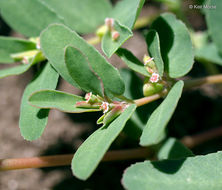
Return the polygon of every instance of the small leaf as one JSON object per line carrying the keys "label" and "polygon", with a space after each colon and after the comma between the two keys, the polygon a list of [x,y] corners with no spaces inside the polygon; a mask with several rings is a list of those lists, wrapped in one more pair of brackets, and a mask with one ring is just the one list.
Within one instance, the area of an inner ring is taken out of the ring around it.
{"label": "small leaf", "polygon": [[189,34],[188,30],[185,25],[185,24],[178,20],[176,18],[173,14],[167,13],[165,13],[156,19],[152,25],[152,28],[156,30],[158,32],[160,39],[161,54],[164,62],[165,64],[165,68],[171,78],[176,78],[181,77],[188,73],[191,69],[193,65],[194,61],[194,56],[192,44]]}
{"label": "small leaf", "polygon": [[208,44],[201,48],[196,50],[195,53],[195,57],[196,59],[210,64],[210,63],[214,63],[220,65],[222,65],[222,56],[219,52],[216,46],[214,45],[216,44],[210,43],[212,44]]}
{"label": "small leaf", "polygon": [[222,158],[222,152],[218,152],[204,156],[200,156],[190,157],[186,159],[171,160],[155,161],[154,162],[148,161],[137,163],[131,166],[124,172],[123,179],[123,184],[126,189],[131,190],[139,189],[140,190],[203,190],[222,190],[222,180],[221,182],[222,174],[222,166],[221,162]]}
{"label": "small leaf", "polygon": [[146,0],[121,0],[123,1],[119,1],[114,8],[114,9],[111,14],[113,18],[114,18],[120,21],[120,23],[121,23],[131,29],[132,29],[139,15],[145,1]]}
{"label": "small leaf", "polygon": [[14,61],[12,57],[9,55],[12,54],[22,52],[30,50],[36,49],[36,44],[30,41],[17,38],[9,37],[0,36],[0,63],[13,63]]}
{"label": "small leaf", "polygon": [[21,65],[8,68],[0,70],[0,79],[3,78],[10,76],[23,74],[25,72],[32,66],[36,63],[40,62],[44,59],[46,59],[42,56],[42,52],[37,52],[37,54],[30,60],[28,64],[24,64],[22,63]]}
{"label": "small leaf", "polygon": [[94,33],[98,26],[104,23],[104,20],[109,14],[112,9],[111,3],[107,0],[67,0],[63,1],[59,0],[40,0],[51,9],[55,11],[58,16],[64,19],[64,23],[72,29],[80,33]]}
{"label": "small leaf", "polygon": [[47,123],[49,110],[44,110],[33,107],[32,106],[28,104],[28,99],[32,92],[38,90],[46,88],[55,89],[57,85],[59,74],[51,67],[52,66],[48,63],[41,72],[37,74],[33,81],[31,81],[26,88],[23,94],[20,111],[20,116],[19,125],[21,133],[21,134],[24,138],[24,139],[32,141],[40,137],[42,134]]}
{"label": "small leaf", "polygon": [[0,7],[1,15],[4,19],[12,28],[20,33],[30,37],[39,36],[40,32],[50,24],[53,23],[63,23],[63,19],[59,17],[58,16],[52,9],[50,9],[43,4],[40,0],[18,0],[20,1],[14,0],[1,0],[0,3]]}
{"label": "small leaf", "polygon": [[103,157],[105,153],[108,149],[111,144],[116,138],[122,130],[124,127],[127,121],[135,110],[136,109],[136,105],[131,105],[116,119],[111,123],[108,126],[104,126],[95,131],[94,133],[89,136],[79,148],[75,154],[73,159],[72,162],[72,170],[75,176],[83,180],[86,180],[93,172],[96,168],[100,161]]}
{"label": "small leaf", "polygon": [[46,109],[56,109],[62,111],[62,112],[75,113],[89,112],[96,111],[100,111],[100,109],[96,109],[78,108],[76,107],[76,103],[85,100],[81,97],[76,95],[63,92],[54,90],[39,90],[41,91],[37,91],[32,94],[31,95],[28,100],[31,105],[39,108]]}
{"label": "small leaf", "polygon": [[100,81],[97,77],[90,69],[88,61],[85,55],[84,55],[77,49],[71,46],[69,46],[66,48],[65,55],[65,60],[66,66],[70,75],[73,79],[81,88],[83,90],[87,92],[92,92],[93,94],[97,94],[101,96],[102,96],[102,92],[101,88]]}
{"label": "small leaf", "polygon": [[90,45],[76,33],[72,31],[63,25],[55,24],[50,26],[42,33],[40,38],[41,40],[41,46],[45,55],[51,62],[55,68],[62,76],[66,80],[75,86],[78,84],[72,79],[65,66],[64,55],[65,47],[69,45],[79,49],[87,57],[93,71],[100,77],[104,85],[104,89],[109,91],[114,94],[119,95],[123,94],[124,90],[124,84],[119,73],[117,69],[107,62],[105,58],[91,45]]}
{"label": "small leaf", "polygon": [[145,68],[143,63],[142,63],[129,51],[125,49],[121,48],[119,50],[118,48],[117,54],[127,65],[128,67],[137,72],[145,76],[150,76],[150,75]]}
{"label": "small leaf", "polygon": [[24,64],[17,66],[12,67],[0,70],[0,78],[4,78],[9,76],[18,75],[19,75],[27,71],[32,65],[31,63],[27,64]]}
{"label": "small leaf", "polygon": [[180,99],[184,84],[183,81],[178,81],[173,87],[170,91],[167,96],[161,104],[152,114],[148,120],[147,124],[144,129],[142,135],[140,139],[140,145],[145,146],[151,145],[159,143],[163,132],[164,131],[167,124],[172,116],[177,105],[179,100]]}
{"label": "small leaf", "polygon": [[154,30],[150,30],[146,36],[146,41],[148,48],[149,55],[154,58],[154,61],[158,71],[158,74],[162,77],[164,70],[164,65],[161,54],[160,49],[160,44],[159,37],[158,33]]}
{"label": "small leaf", "polygon": [[159,150],[157,156],[159,160],[166,159],[179,159],[189,157],[194,155],[191,150],[190,150],[186,147],[180,142],[174,138],[168,138],[163,144]]}
{"label": "small leaf", "polygon": [[114,23],[114,28],[119,34],[119,35],[118,39],[114,40],[113,41],[111,32],[108,31],[103,37],[102,42],[102,49],[105,54],[109,57],[110,57],[117,51],[119,47],[121,47],[123,43],[131,37],[133,36],[133,34],[131,30],[123,25],[121,25],[116,19]]}
{"label": "small leaf", "polygon": [[221,24],[222,16],[222,11],[221,13],[222,7],[222,1],[214,0],[209,0],[205,2],[207,2],[207,5],[212,6],[216,6],[216,8],[214,9],[210,9],[210,8],[205,10],[206,15],[207,27],[208,25],[209,32],[213,41],[217,47],[221,54],[222,52],[222,35],[220,35],[220,33],[222,30],[222,22]]}

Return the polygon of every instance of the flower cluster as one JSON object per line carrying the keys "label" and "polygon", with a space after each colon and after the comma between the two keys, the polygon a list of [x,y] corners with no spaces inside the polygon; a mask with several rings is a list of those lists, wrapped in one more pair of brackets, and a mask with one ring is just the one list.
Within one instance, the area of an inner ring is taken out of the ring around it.
{"label": "flower cluster", "polygon": [[151,77],[146,78],[144,82],[143,90],[144,96],[149,96],[154,94],[157,93],[161,92],[164,88],[164,83],[161,78],[159,74],[158,75],[158,71],[154,61],[154,58],[152,58],[146,55],[144,55],[143,61],[146,69],[151,75]]}
{"label": "flower cluster", "polygon": [[96,109],[99,111],[103,111],[103,115],[97,120],[97,124],[101,124],[106,125],[108,124],[121,114],[121,113],[130,105],[125,102],[114,101],[110,102],[105,101],[102,97],[94,95],[90,92],[85,95],[85,101],[81,101],[76,103],[75,106],[81,108]]}

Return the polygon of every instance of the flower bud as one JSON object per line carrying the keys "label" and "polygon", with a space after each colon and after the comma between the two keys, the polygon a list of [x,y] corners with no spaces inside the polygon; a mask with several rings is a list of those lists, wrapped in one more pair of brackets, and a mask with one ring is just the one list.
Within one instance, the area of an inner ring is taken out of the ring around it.
{"label": "flower bud", "polygon": [[111,122],[116,118],[124,111],[125,107],[121,105],[116,105],[111,111],[106,114],[105,115],[103,120],[103,124],[106,125],[110,123]]}
{"label": "flower bud", "polygon": [[114,19],[112,18],[106,18],[105,21],[105,25],[106,25],[108,30],[111,31],[113,30],[114,24]]}
{"label": "flower bud", "polygon": [[106,25],[102,25],[104,26],[99,27],[96,32],[96,35],[101,38],[104,36],[107,31],[107,29],[108,29]]}
{"label": "flower bud", "polygon": [[120,36],[119,32],[115,31],[113,31],[111,35],[112,35],[112,40],[114,41],[118,40],[119,36]]}

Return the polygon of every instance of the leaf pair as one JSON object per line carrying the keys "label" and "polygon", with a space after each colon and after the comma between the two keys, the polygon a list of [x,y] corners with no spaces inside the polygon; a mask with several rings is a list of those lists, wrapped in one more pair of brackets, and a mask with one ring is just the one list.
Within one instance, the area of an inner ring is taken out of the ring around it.
{"label": "leaf pair", "polygon": [[[146,36],[146,40],[150,56],[154,58],[154,61],[157,67],[158,72],[162,77],[164,70],[168,73],[171,78],[176,78],[181,77],[188,73],[191,69],[194,61],[193,49],[190,37],[187,29],[185,25],[181,21],[177,20],[175,16],[169,13],[164,13],[159,17],[155,20],[151,26],[151,29]],[[137,72],[141,73],[142,75],[149,76],[142,63],[128,51],[123,49],[119,49],[117,53],[125,62],[130,68]]]}
{"label": "leaf pair", "polygon": [[110,57],[117,51],[119,47],[121,47],[124,42],[130,38],[133,34],[131,30],[132,30],[135,23],[137,19],[145,1],[146,0],[121,0],[123,1],[119,1],[112,11],[110,17],[115,19],[114,25],[113,28],[119,33],[119,37],[117,40],[113,40],[112,37],[111,32],[109,31],[103,36],[102,43],[102,49],[105,54],[109,57]]}
{"label": "leaf pair", "polygon": [[105,92],[108,91],[116,95],[121,95],[124,91],[124,84],[117,69],[116,69],[110,64],[106,60],[94,47],[90,45],[75,32],[62,25],[55,24],[48,27],[41,35],[40,39],[43,52],[53,66],[59,73],[63,78],[73,85],[81,88],[87,91],[92,91],[100,95],[102,94],[101,89],[99,85],[99,81],[96,77],[95,74],[99,76],[103,83]]}

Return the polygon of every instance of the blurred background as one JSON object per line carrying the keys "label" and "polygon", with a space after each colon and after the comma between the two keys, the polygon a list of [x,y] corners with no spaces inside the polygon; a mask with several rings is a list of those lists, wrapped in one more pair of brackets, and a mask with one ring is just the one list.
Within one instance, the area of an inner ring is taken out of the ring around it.
{"label": "blurred background", "polygon": [[[18,124],[19,120],[19,110],[22,94],[25,87],[32,78],[35,68],[32,68],[23,75],[8,77],[0,80],[0,158],[33,157],[43,155],[68,154],[74,153],[78,146],[98,127],[95,123],[101,113],[66,114],[55,110],[51,110],[48,124],[41,138],[35,141],[31,142],[26,141],[21,137]],[[124,169],[139,160],[101,163],[94,174],[86,181],[81,181],[72,176],[70,166],[64,167],[57,167],[41,169],[31,169],[3,172],[0,173],[0,189],[9,190],[26,190],[30,189],[35,190],[46,190],[50,189],[55,190],[67,190],[71,189],[82,190],[87,190],[91,189],[102,190],[106,189],[115,190],[123,189],[120,181]],[[188,135],[193,135],[222,125],[221,109],[222,105],[222,85],[211,85],[187,91],[183,94],[175,113],[168,126],[168,134],[179,139]],[[196,31],[201,31],[206,30],[206,25],[204,17],[199,10],[192,10],[187,6],[195,1],[191,0],[185,0],[183,3],[183,13],[186,19],[186,23]],[[147,52],[146,45],[143,36],[143,31],[150,28],[148,26],[134,32],[134,36],[123,45],[130,50],[141,60]],[[148,17],[166,11],[174,11],[158,0],[149,0],[145,4],[140,16],[144,16]],[[205,154],[218,151],[222,149],[222,137],[202,144],[192,149],[195,154]],[[213,71],[205,64],[195,62],[193,70],[189,73],[189,77],[197,77],[209,75],[216,71],[220,73],[222,70],[219,66],[214,65]],[[123,132],[116,140],[110,149],[121,149],[138,147],[138,141],[127,137]],[[14,31],[0,18],[0,35],[9,36],[24,37]],[[81,94],[81,92],[60,78],[59,87],[57,89],[77,94]],[[118,68],[126,67],[117,56],[113,56],[109,61]],[[1,64],[0,70],[9,66]],[[83,37],[89,39],[92,35],[88,35]],[[177,17],[181,17],[181,13],[177,13]],[[95,46],[100,50],[100,45]],[[134,90],[138,90],[136,86]]]}

